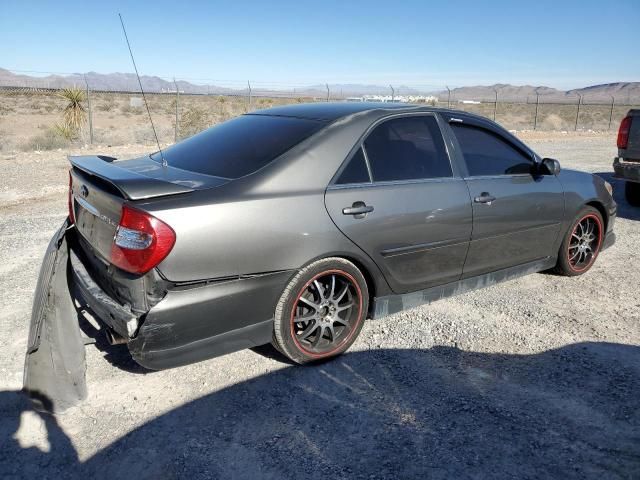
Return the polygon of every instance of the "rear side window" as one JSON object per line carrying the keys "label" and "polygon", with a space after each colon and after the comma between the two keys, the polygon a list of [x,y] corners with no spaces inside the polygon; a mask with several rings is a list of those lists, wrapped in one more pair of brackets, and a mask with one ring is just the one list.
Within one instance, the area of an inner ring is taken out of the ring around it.
{"label": "rear side window", "polygon": [[522,152],[497,135],[483,129],[463,124],[452,123],[451,127],[460,145],[470,176],[504,175],[530,173],[532,164],[530,159]]}
{"label": "rear side window", "polygon": [[431,116],[412,116],[392,119],[380,124],[369,134],[364,144],[369,161],[374,181],[387,181],[438,178],[452,176],[451,166],[445,148],[441,133],[435,118]]}
{"label": "rear side window", "polygon": [[370,182],[369,175],[363,153],[362,148],[359,148],[340,175],[340,176],[336,183],[339,184],[364,183]]}
{"label": "rear side window", "polygon": [[[204,131],[174,145],[163,151],[164,158],[170,166],[203,174],[230,179],[235,179],[252,173],[263,167],[285,152],[323,127],[324,123],[306,119],[260,115],[244,115]],[[150,157],[156,161],[161,162],[159,151]]]}

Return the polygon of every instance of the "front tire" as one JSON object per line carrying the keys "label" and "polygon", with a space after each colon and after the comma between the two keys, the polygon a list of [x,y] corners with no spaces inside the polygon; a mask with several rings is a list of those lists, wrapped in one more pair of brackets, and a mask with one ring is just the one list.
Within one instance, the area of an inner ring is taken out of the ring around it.
{"label": "front tire", "polygon": [[625,197],[628,203],[633,206],[640,206],[640,183],[631,182],[627,181],[625,184]]}
{"label": "front tire", "polygon": [[555,272],[566,276],[577,276],[586,273],[593,265],[600,251],[604,237],[604,223],[601,215],[598,210],[590,206],[585,206],[579,213],[566,234],[559,251],[557,264],[555,268]]}
{"label": "front tire", "polygon": [[350,262],[341,258],[328,258],[317,261],[302,269],[290,282],[285,289],[276,307],[273,344],[277,349],[294,362],[301,364],[322,360],[339,355],[348,349],[354,342],[361,330],[368,311],[368,302],[369,296],[366,282],[360,270]]}

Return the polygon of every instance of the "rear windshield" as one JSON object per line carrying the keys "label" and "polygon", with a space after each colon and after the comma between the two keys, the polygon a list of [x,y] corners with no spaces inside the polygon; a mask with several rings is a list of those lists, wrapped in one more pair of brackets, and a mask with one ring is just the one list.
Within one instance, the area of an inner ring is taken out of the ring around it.
{"label": "rear windshield", "polygon": [[[236,179],[254,172],[266,165],[285,152],[323,127],[325,123],[306,119],[260,115],[244,115],[204,131],[174,145],[163,151],[164,158],[170,166],[199,173],[230,179]],[[159,162],[163,159],[157,151],[151,155],[152,159]]]}

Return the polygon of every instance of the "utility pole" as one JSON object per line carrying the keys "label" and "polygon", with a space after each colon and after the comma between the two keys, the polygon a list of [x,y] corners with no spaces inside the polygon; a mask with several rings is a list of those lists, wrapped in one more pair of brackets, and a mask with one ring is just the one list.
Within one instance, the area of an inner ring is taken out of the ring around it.
{"label": "utility pole", "polygon": [[576,115],[574,131],[577,131],[577,129],[579,118],[580,106],[582,102],[582,95],[578,94],[577,94],[579,98],[578,101]]}
{"label": "utility pole", "polygon": [[176,95],[175,116],[174,139],[174,142],[178,142],[179,117],[179,91],[177,83],[174,76],[173,81],[176,91]]}
{"label": "utility pole", "polygon": [[250,81],[247,81],[248,89],[248,101],[247,112],[249,112],[251,108],[252,100],[252,89],[250,83]]}
{"label": "utility pole", "polygon": [[86,76],[85,74],[84,77],[86,88],[87,99],[88,115],[89,131],[89,135],[90,145],[94,144],[93,143],[93,130],[92,115],[92,111],[89,86]]}
{"label": "utility pole", "polygon": [[609,123],[608,130],[612,129],[611,128],[612,118],[615,102],[615,97],[613,96],[611,96],[612,101],[611,105]]}
{"label": "utility pole", "polygon": [[327,82],[326,87],[327,93],[326,102],[329,102],[330,98],[330,91],[328,83]]}
{"label": "utility pole", "polygon": [[496,119],[497,108],[498,96],[498,90],[494,88],[495,98],[494,104],[493,121],[497,120]]}
{"label": "utility pole", "polygon": [[536,98],[536,103],[534,121],[534,130],[538,129],[537,128],[538,109],[539,105],[539,94],[538,89],[535,90]]}
{"label": "utility pole", "polygon": [[392,85],[389,85],[390,88],[392,93],[391,94],[391,101],[394,102],[395,98],[395,91]]}
{"label": "utility pole", "polygon": [[451,91],[449,87],[447,86],[446,85],[447,92],[448,90],[447,108],[450,108],[450,103]]}

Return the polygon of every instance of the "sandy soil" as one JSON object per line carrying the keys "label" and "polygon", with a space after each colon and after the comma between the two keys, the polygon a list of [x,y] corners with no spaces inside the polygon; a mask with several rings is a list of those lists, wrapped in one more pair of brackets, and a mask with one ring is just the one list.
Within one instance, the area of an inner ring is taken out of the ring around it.
{"label": "sandy soil", "polygon": [[[521,136],[541,154],[559,159],[564,166],[598,173],[613,183],[620,213],[616,225],[618,244],[602,254],[589,274],[574,279],[540,273],[367,323],[351,351],[336,361],[310,367],[292,367],[268,348],[247,350],[182,368],[158,372],[143,371],[128,359],[125,347],[87,346],[89,398],[82,405],[55,417],[34,413],[19,394],[32,297],[46,244],[66,215],[67,151],[0,154],[0,475],[4,478],[64,477],[213,478],[481,478],[485,477],[640,478],[640,304],[637,293],[639,283],[640,210],[625,204],[621,184],[610,179],[615,140],[612,135],[523,132]],[[153,147],[124,146],[99,149],[100,153],[122,157],[135,156]]]}

